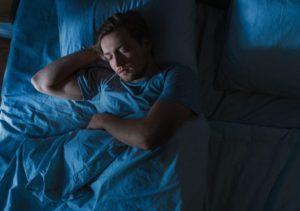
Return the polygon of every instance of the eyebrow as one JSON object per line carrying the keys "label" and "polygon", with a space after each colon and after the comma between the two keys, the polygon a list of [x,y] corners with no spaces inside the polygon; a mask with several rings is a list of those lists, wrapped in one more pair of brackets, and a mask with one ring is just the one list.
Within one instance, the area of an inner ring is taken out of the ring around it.
{"label": "eyebrow", "polygon": [[[112,50],[115,51],[119,49],[124,46],[124,44],[120,44],[119,46]],[[103,52],[104,57],[106,55],[112,54],[110,52],[106,52],[106,53]]]}
{"label": "eyebrow", "polygon": [[109,53],[103,53],[103,56],[108,56],[112,54]]}

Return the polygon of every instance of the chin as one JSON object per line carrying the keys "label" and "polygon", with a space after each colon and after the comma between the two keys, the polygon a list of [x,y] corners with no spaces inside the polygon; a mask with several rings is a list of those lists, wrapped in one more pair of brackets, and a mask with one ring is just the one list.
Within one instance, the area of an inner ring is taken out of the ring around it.
{"label": "chin", "polygon": [[135,78],[137,77],[131,77],[134,75],[128,74],[126,75],[120,76],[123,81],[128,82],[132,82],[137,79]]}
{"label": "chin", "polygon": [[125,82],[133,82],[138,81],[141,77],[136,76],[138,75],[133,74],[130,74],[130,73],[119,77]]}
{"label": "chin", "polygon": [[128,78],[126,77],[127,78],[122,77],[120,78],[125,82],[131,82],[134,81],[130,78]]}

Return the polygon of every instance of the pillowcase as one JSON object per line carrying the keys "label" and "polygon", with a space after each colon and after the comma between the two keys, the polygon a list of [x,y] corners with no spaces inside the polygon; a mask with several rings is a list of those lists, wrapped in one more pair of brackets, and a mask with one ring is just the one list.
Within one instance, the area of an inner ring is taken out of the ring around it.
{"label": "pillowcase", "polygon": [[63,56],[79,50],[84,47],[91,46],[94,42],[96,33],[99,27],[108,17],[117,12],[124,12],[133,9],[137,9],[147,21],[154,44],[154,53],[156,61],[160,63],[175,63],[184,65],[196,70],[196,10],[195,0],[166,0],[162,1],[158,0],[95,0],[91,1],[73,0],[56,0],[61,54]]}
{"label": "pillowcase", "polygon": [[271,1],[267,0],[233,0],[229,14],[228,32],[215,84],[217,89],[241,90],[253,92],[265,93],[283,96],[296,97],[300,97],[300,21],[299,17],[300,11],[300,1],[295,0],[287,1],[275,0]]}

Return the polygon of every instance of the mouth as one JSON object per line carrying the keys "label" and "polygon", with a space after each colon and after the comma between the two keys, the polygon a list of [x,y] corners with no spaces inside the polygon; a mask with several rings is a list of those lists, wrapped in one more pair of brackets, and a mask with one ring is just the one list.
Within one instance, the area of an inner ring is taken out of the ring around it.
{"label": "mouth", "polygon": [[117,72],[118,74],[119,75],[120,75],[127,72],[127,70],[125,69],[123,69]]}
{"label": "mouth", "polygon": [[119,73],[119,75],[123,73],[123,74],[129,72],[129,69],[131,68],[127,67],[122,67],[124,68],[120,68],[117,72],[118,75]]}

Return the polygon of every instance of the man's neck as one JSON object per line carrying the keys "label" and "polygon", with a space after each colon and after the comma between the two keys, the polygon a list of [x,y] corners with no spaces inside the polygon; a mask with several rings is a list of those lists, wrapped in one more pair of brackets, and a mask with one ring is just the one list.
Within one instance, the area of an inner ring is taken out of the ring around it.
{"label": "man's neck", "polygon": [[159,72],[159,68],[157,64],[156,64],[152,58],[151,58],[146,68],[147,68],[145,72],[145,78],[150,78],[150,77],[158,72]]}
{"label": "man's neck", "polygon": [[152,58],[151,58],[148,63],[145,64],[144,71],[141,71],[145,73],[144,76],[136,80],[132,81],[133,82],[137,82],[149,79],[150,78],[154,75],[159,72],[159,68]]}

